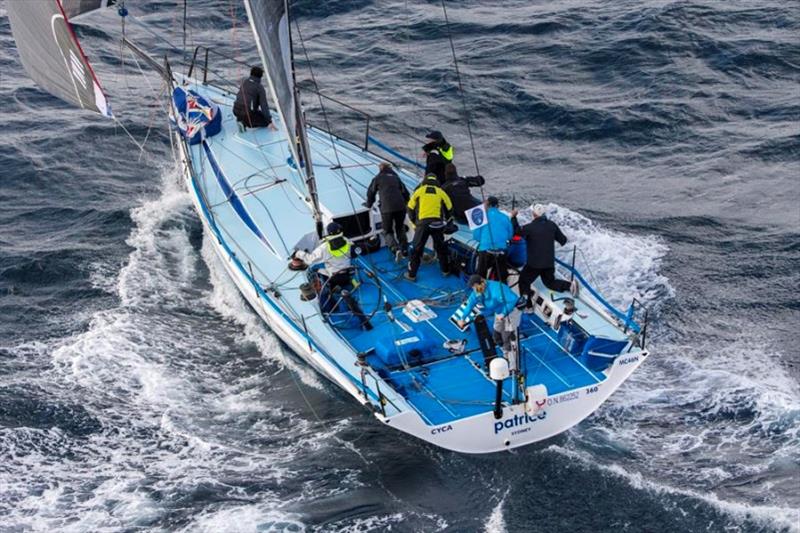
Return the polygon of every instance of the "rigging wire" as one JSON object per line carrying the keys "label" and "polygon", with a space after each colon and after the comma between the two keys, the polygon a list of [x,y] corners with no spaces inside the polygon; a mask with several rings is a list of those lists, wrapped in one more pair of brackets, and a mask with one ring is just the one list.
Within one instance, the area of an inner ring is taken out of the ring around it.
{"label": "rigging wire", "polygon": [[[460,96],[474,163],[477,176],[480,172],[471,124],[471,118],[465,95],[452,33],[445,0],[441,0],[446,32],[450,46]],[[525,360],[520,352],[519,327],[517,327],[515,337],[512,341],[513,345],[511,351],[516,351],[518,369],[513,369],[525,380],[525,374],[521,363]],[[499,257],[494,255],[494,274],[499,277]],[[495,242],[491,226],[487,219],[486,229],[489,233],[490,242]],[[504,320],[500,322],[502,328],[508,327],[505,321],[510,321],[510,313],[505,315]],[[486,198],[484,186],[480,185],[481,198],[485,204]],[[508,307],[508,302],[503,291],[501,290],[501,297],[504,307]],[[524,380],[521,384],[523,399],[527,397]],[[521,312],[515,305],[514,311]]]}
{"label": "rigging wire", "polygon": [[[342,167],[340,156],[334,140],[329,119],[319,89],[310,59],[308,55],[308,51],[298,23],[295,18],[295,26],[309,71],[310,76],[316,92],[330,142],[332,148],[334,153],[339,171],[360,235],[366,235],[360,219],[357,215],[357,209],[353,200],[349,185],[347,181],[348,174]],[[371,217],[371,210],[367,211],[369,217]],[[372,265],[371,257],[368,262]]]}
{"label": "rigging wire", "polygon": [[[445,0],[441,0],[442,7],[445,23],[445,27],[451,50],[454,63],[455,71],[458,83],[458,87],[460,95],[468,133],[476,172],[480,176],[480,172],[471,125],[471,120],[462,83],[455,47],[445,4]],[[483,196],[483,186],[481,186],[481,192]]]}

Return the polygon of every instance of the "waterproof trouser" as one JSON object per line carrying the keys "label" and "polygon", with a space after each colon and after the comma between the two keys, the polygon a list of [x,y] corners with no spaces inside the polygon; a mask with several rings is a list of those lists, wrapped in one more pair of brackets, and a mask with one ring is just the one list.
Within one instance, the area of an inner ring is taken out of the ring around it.
{"label": "waterproof trouser", "polygon": [[570,289],[570,282],[555,278],[555,268],[530,268],[526,264],[520,274],[519,281],[519,288],[520,294],[525,296],[528,300],[529,307],[533,304],[530,300],[531,290],[531,285],[540,275],[544,285],[551,290],[558,292],[568,292]]}
{"label": "waterproof trouser", "polygon": [[408,272],[410,276],[415,277],[419,268],[424,251],[426,243],[429,237],[433,239],[433,245],[438,257],[441,270],[445,275],[449,273],[449,254],[444,235],[444,225],[440,219],[429,219],[427,220],[422,220],[417,224],[414,235],[412,245],[412,253],[409,262]]}
{"label": "waterproof trouser", "polygon": [[494,327],[494,337],[496,344],[500,345],[505,356],[509,362],[509,366],[511,370],[519,370],[519,360],[517,346],[517,336],[522,314],[519,309],[513,309],[510,314],[501,318],[497,315],[495,316]]}
{"label": "waterproof trouser", "polygon": [[351,273],[346,271],[344,272],[339,272],[330,277],[327,281],[328,289],[332,295],[336,289],[341,291],[341,295],[347,306],[350,310],[359,320],[364,327],[371,327],[368,319],[364,314],[356,299],[351,292],[353,288]]}
{"label": "waterproof trouser", "polygon": [[495,279],[505,283],[508,277],[507,254],[503,251],[479,251],[476,272],[482,277],[488,279],[488,274],[490,269],[493,271]]}
{"label": "waterproof trouser", "polygon": [[245,110],[243,111],[235,110],[234,113],[238,121],[251,128],[267,127],[272,121],[266,117],[260,112],[251,111],[249,112]]}
{"label": "waterproof trouser", "polygon": [[382,228],[388,248],[394,253],[399,249],[405,257],[408,253],[408,243],[405,225],[404,223],[406,214],[405,209],[396,211],[381,213]]}

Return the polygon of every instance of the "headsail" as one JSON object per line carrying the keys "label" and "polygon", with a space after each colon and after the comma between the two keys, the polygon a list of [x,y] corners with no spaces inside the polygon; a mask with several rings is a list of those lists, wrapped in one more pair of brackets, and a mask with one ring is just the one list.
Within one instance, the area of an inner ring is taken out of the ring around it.
{"label": "headsail", "polygon": [[67,0],[63,6],[60,0],[8,1],[6,5],[12,31],[24,68],[35,82],[46,91],[64,100],[109,117],[113,116],[97,79],[68,21],[66,6],[73,13],[81,14],[110,4],[107,0]]}

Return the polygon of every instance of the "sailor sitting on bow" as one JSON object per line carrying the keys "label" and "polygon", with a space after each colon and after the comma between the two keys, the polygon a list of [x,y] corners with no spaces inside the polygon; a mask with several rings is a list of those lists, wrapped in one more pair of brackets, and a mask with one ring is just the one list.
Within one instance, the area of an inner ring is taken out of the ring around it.
{"label": "sailor sitting on bow", "polygon": [[351,293],[353,287],[351,258],[355,248],[344,235],[342,226],[336,222],[332,222],[326,227],[327,235],[317,247],[311,252],[300,250],[295,251],[292,257],[300,260],[309,265],[324,264],[317,272],[326,279],[325,284],[332,295],[336,291],[341,291],[341,295],[350,310],[361,322],[362,327],[366,330],[372,330],[372,325],[362,311],[358,303]]}

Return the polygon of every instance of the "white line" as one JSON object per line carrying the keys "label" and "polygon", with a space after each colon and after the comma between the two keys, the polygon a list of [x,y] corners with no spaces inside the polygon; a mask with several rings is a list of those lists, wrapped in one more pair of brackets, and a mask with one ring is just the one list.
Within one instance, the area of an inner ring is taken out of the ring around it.
{"label": "white line", "polygon": [[601,380],[596,377],[593,372],[586,367],[575,357],[569,352],[564,349],[559,343],[553,341],[551,337],[537,324],[531,319],[531,323],[539,329],[548,339],[551,342],[556,346],[577,364],[582,368],[594,379],[596,383],[601,383],[605,380]]}

